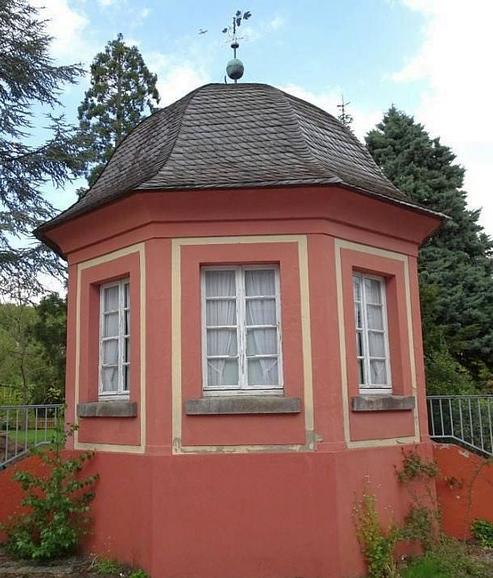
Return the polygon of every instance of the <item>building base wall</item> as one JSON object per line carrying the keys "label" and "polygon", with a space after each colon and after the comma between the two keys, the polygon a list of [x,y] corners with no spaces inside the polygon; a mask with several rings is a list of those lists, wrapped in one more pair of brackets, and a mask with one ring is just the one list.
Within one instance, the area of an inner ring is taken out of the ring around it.
{"label": "building base wall", "polygon": [[[366,491],[375,495],[384,525],[402,519],[408,508],[408,495],[397,481],[395,472],[402,460],[401,447],[359,449],[334,453],[306,453],[219,455],[146,456],[121,455],[98,452],[90,467],[101,476],[93,506],[94,532],[84,547],[87,551],[142,567],[154,578],[308,578],[338,578],[362,576],[366,572],[355,532],[353,512],[355,503]],[[423,445],[423,452],[431,454],[431,446]]]}

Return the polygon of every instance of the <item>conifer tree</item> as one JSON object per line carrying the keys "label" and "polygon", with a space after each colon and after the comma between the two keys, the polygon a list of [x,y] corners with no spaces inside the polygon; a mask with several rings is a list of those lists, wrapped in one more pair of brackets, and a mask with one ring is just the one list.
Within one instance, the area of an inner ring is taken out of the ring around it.
{"label": "conifer tree", "polygon": [[156,86],[157,76],[149,71],[137,47],[125,45],[122,34],[118,34],[116,39],[108,42],[104,51],[97,54],[90,68],[91,79],[89,88],[78,110],[78,115],[81,132],[88,141],[90,162],[86,166],[86,175],[89,186],[92,186],[111,156],[115,148],[145,115],[154,111],[160,99]]}
{"label": "conifer tree", "polygon": [[[378,126],[367,134],[366,143],[372,155],[387,176],[397,187],[423,206],[443,213],[450,217],[420,251],[420,283],[423,306],[424,336],[428,371],[441,355],[452,354],[456,368],[464,365],[476,379],[492,377],[493,367],[493,242],[485,233],[478,221],[480,210],[468,210],[466,192],[462,190],[465,169],[455,162],[455,156],[449,147],[442,145],[439,138],[431,138],[422,125],[403,112],[391,107]],[[463,371],[457,379],[464,376]]]}
{"label": "conifer tree", "polygon": [[[45,23],[36,9],[25,0],[1,0],[0,5],[0,293],[7,293],[20,284],[24,287],[39,288],[38,273],[43,272],[56,273],[59,269],[59,264],[54,254],[38,244],[26,244],[26,239],[36,226],[53,215],[53,208],[43,196],[42,186],[49,182],[59,187],[81,170],[80,150],[74,133],[61,116],[55,116],[54,112],[60,104],[58,98],[61,89],[65,83],[75,83],[82,71],[78,66],[56,66],[49,54],[51,38],[47,35]],[[53,110],[51,114],[37,127],[39,119],[33,112],[34,106]],[[40,144],[34,144],[39,138],[35,133],[36,128],[48,129],[48,137]]]}

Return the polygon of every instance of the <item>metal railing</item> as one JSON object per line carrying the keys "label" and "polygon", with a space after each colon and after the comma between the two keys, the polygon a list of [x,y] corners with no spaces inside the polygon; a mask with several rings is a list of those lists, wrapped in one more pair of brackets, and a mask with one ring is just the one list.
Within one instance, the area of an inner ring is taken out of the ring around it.
{"label": "metal railing", "polygon": [[32,448],[40,445],[53,443],[58,427],[63,419],[64,406],[60,404],[41,404],[39,405],[0,405],[0,468],[29,452]]}
{"label": "metal railing", "polygon": [[429,431],[432,439],[448,442],[453,442],[485,455],[493,456],[493,395],[466,395],[462,396],[427,396]]}

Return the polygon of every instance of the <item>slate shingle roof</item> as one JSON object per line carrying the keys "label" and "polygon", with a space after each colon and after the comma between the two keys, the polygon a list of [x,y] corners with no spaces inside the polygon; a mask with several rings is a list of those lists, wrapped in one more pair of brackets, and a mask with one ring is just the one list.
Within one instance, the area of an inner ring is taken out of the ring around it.
{"label": "slate shingle roof", "polygon": [[135,190],[203,189],[304,185],[341,185],[410,205],[415,205],[383,175],[364,146],[334,117],[312,105],[269,85],[241,83],[237,84],[209,84],[197,89],[171,105],[158,111],[140,123],[117,148],[98,180],[82,199],[37,230],[36,234],[42,238],[45,230]]}

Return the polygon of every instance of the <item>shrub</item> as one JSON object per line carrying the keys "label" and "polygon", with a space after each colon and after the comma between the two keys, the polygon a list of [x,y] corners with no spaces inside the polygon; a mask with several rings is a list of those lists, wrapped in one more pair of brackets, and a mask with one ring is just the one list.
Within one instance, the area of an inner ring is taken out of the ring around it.
{"label": "shrub", "polygon": [[23,471],[17,471],[13,478],[20,484],[26,495],[21,504],[28,508],[28,513],[12,517],[7,525],[2,527],[7,537],[6,547],[10,554],[18,558],[38,560],[48,560],[69,555],[76,550],[83,535],[87,532],[90,520],[88,513],[90,503],[94,497],[94,487],[99,475],[94,475],[81,479],[79,475],[87,461],[93,457],[93,452],[84,452],[72,458],[65,457],[62,451],[68,437],[72,435],[77,427],[71,425],[66,432],[62,427],[55,432],[52,447],[48,451],[33,450],[47,467],[48,473],[44,475],[38,475]]}
{"label": "shrub", "polygon": [[357,535],[359,541],[367,564],[369,578],[398,578],[399,575],[396,566],[394,558],[394,547],[399,538],[399,532],[395,527],[391,527],[386,531],[381,527],[376,506],[376,498],[372,495],[364,494],[362,500],[356,505],[354,510]]}
{"label": "shrub", "polygon": [[487,520],[481,519],[475,519],[471,526],[471,530],[472,534],[477,541],[484,547],[493,548],[493,523]]}

